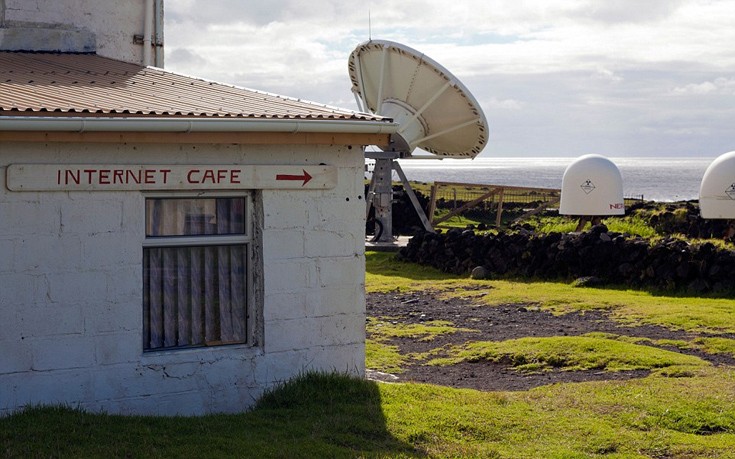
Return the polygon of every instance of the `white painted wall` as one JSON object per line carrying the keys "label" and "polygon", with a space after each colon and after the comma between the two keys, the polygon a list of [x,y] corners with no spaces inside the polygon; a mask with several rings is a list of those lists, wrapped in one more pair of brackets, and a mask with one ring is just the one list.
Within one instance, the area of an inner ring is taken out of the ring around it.
{"label": "white painted wall", "polygon": [[[311,368],[363,375],[365,354],[363,157],[360,147],[291,147],[0,143],[0,370],[0,416],[29,404],[65,404],[114,413],[173,415],[240,411],[250,406],[265,389]],[[139,164],[330,164],[338,167],[338,184],[333,190],[262,191],[262,201],[262,342],[255,346],[234,346],[147,353],[142,352],[142,246],[144,238],[144,194],[137,192],[10,192],[5,185],[5,167],[12,163],[61,163]]]}
{"label": "white painted wall", "polygon": [[[142,35],[144,30],[144,7],[147,0],[110,1],[88,0],[0,0],[0,49],[5,50],[85,52],[95,52],[99,55],[137,64],[143,64],[143,44],[135,44],[133,40],[134,35]],[[158,32],[162,40],[163,29]],[[161,47],[160,56],[164,53]]]}

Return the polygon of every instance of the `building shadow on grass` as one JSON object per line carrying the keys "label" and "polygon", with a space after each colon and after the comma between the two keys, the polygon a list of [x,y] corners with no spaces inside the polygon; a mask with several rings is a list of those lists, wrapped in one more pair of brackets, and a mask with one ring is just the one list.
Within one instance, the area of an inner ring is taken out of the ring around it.
{"label": "building shadow on grass", "polygon": [[427,457],[426,453],[412,445],[397,438],[389,431],[383,410],[380,390],[376,382],[333,373],[307,373],[288,382],[263,396],[249,415],[262,416],[269,419],[280,418],[282,431],[292,441],[303,442],[303,450],[298,454],[302,457]]}
{"label": "building shadow on grass", "polygon": [[81,409],[65,406],[34,406],[0,418],[0,441],[3,457],[206,457],[271,458],[318,458],[393,457],[420,458],[428,456],[423,451],[397,438],[389,431],[382,408],[380,391],[377,383],[340,374],[306,373],[266,393],[249,412],[237,414],[219,414],[196,417],[121,416],[86,412]]}

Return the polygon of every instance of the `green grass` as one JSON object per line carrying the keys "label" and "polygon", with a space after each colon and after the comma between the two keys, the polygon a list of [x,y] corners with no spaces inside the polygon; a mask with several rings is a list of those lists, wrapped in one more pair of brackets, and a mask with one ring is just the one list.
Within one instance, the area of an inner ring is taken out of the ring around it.
{"label": "green grass", "polygon": [[[606,225],[609,231],[634,236],[640,236],[648,239],[660,237],[655,229],[649,225],[646,219],[638,215],[634,215],[623,217],[613,217],[601,220]],[[535,219],[531,219],[529,223],[536,227],[536,231],[543,233],[549,233],[553,232],[562,233],[567,233],[572,232],[577,228],[578,220],[570,217],[560,216],[555,217],[543,217]],[[591,224],[588,222],[582,231],[589,230]]]}
{"label": "green grass", "polygon": [[[494,225],[494,213],[493,216],[493,221],[491,222],[469,217],[462,215],[456,215],[436,225],[436,229],[449,230],[447,229],[457,228],[464,229],[468,227],[468,225],[472,225],[476,227],[482,223]],[[435,212],[434,221],[450,213],[450,209],[439,209]]]}
{"label": "green grass", "polygon": [[716,337],[709,337],[705,338],[698,338],[693,341],[701,349],[711,354],[724,354],[735,358],[735,339]]}
{"label": "green grass", "polygon": [[659,376],[623,382],[605,382],[553,385],[525,392],[485,393],[468,390],[453,390],[434,386],[414,385],[382,385],[383,403],[389,429],[398,438],[421,447],[434,457],[570,458],[604,457],[627,458],[660,457],[733,457],[735,445],[735,411],[732,375],[712,368],[701,368],[696,375],[688,378],[670,378]]}
{"label": "green grass", "polygon": [[675,378],[656,375],[639,380],[552,385],[528,391],[488,393],[417,384],[380,384],[333,375],[308,374],[266,395],[250,413],[184,418],[124,417],[85,413],[67,408],[37,408],[0,420],[0,443],[4,457],[255,457],[260,458],[367,457],[586,458],[591,457],[622,458],[668,457],[689,458],[733,458],[735,453],[735,378],[732,371],[704,366],[687,376]]}
{"label": "green grass", "polygon": [[603,223],[607,226],[609,231],[636,236],[638,236],[649,239],[658,237],[656,230],[648,224],[647,220],[637,215],[633,215],[628,217],[618,218],[609,218],[604,220]]}
{"label": "green grass", "polygon": [[543,217],[537,220],[532,220],[531,224],[535,226],[536,231],[542,233],[567,233],[572,232],[576,229],[578,222],[566,217]]}
{"label": "green grass", "polygon": [[402,324],[385,317],[379,318],[369,317],[366,327],[371,338],[366,340],[366,362],[369,362],[368,368],[379,371],[396,374],[402,373],[404,364],[411,360],[413,356],[404,355],[400,353],[397,346],[386,343],[389,339],[402,337],[417,338],[424,341],[430,341],[441,334],[458,332],[460,329],[445,321],[430,321],[420,324]]}
{"label": "green grass", "polygon": [[378,371],[394,374],[399,374],[403,372],[405,365],[410,359],[406,356],[400,353],[398,346],[387,344],[378,339],[366,339],[366,362],[370,362],[368,368]]}
{"label": "green grass", "polygon": [[366,292],[381,292],[398,291],[407,292],[425,289],[427,285],[433,285],[447,287],[466,284],[466,279],[462,276],[449,275],[432,268],[409,263],[400,262],[394,259],[396,254],[380,252],[367,252],[365,256],[367,269],[366,276]]}
{"label": "green grass", "polygon": [[519,371],[534,372],[555,369],[568,371],[591,370],[621,371],[626,370],[649,370],[679,365],[703,366],[709,364],[699,358],[647,346],[629,343],[617,340],[587,336],[559,336],[555,337],[529,337],[498,342],[469,342],[450,351],[451,357],[433,359],[430,363],[436,365],[445,365],[463,362],[472,362],[487,361],[508,363]]}
{"label": "green grass", "polygon": [[408,362],[414,359],[424,359],[434,352],[430,351],[428,355],[404,355],[399,352],[398,347],[387,343],[392,338],[412,338],[428,342],[440,335],[462,331],[473,331],[468,329],[455,327],[451,322],[434,320],[416,324],[401,323],[389,317],[368,317],[366,329],[370,337],[366,341],[366,361],[370,369],[389,373],[398,374],[403,372],[403,366]]}
{"label": "green grass", "polygon": [[720,337],[699,337],[689,341],[682,339],[659,339],[653,340],[649,338],[632,337],[607,333],[594,332],[585,334],[584,336],[591,337],[609,339],[635,344],[646,344],[682,350],[698,350],[710,354],[723,354],[735,358],[735,339]]}
{"label": "green grass", "polygon": [[398,338],[402,337],[411,338],[417,338],[422,341],[430,341],[441,334],[455,333],[459,331],[472,331],[468,329],[455,327],[452,322],[446,321],[432,320],[417,324],[406,324],[398,322],[389,317],[384,317],[378,318],[373,317],[368,318],[367,329],[372,335],[382,339],[389,338]]}
{"label": "green grass", "polygon": [[386,428],[386,420],[381,407],[382,395],[378,386],[370,382],[337,375],[306,374],[265,395],[251,412],[235,415],[218,415],[199,417],[171,417],[115,416],[85,413],[75,409],[56,407],[33,408],[0,420],[0,457],[31,457],[184,457],[221,458],[226,457],[283,458],[349,457],[410,454],[414,450],[412,446],[395,438]]}

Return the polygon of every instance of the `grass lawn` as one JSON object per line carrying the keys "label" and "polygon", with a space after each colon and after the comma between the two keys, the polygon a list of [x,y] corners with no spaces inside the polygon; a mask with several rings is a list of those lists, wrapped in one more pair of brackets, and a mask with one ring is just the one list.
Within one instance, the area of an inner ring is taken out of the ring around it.
{"label": "grass lawn", "polygon": [[[346,457],[606,458],[735,458],[735,367],[706,365],[696,359],[641,353],[634,342],[606,334],[545,340],[523,339],[459,349],[455,355],[459,359],[497,358],[502,355],[536,364],[533,371],[542,371],[546,357],[563,355],[569,368],[597,368],[601,361],[612,367],[652,368],[652,376],[634,380],[559,384],[518,392],[484,392],[417,384],[382,384],[333,375],[307,374],[270,393],[248,413],[187,418],[127,417],[85,413],[64,407],[37,407],[0,419],[0,457],[281,457],[285,458]],[[396,261],[386,254],[368,253],[366,286],[369,291],[435,290],[438,295],[477,295],[476,286],[482,282],[484,295],[477,299],[489,307],[521,301],[560,314],[579,309],[606,308],[620,321],[656,324],[677,329],[735,334],[735,301],[728,299],[661,296],[630,290],[575,288],[562,283],[535,283],[512,281],[475,281]],[[682,341],[671,345],[696,346],[716,352],[734,353],[735,343],[730,338],[713,336],[696,342]],[[433,334],[452,332],[450,323],[434,323],[419,329],[389,329],[389,333],[417,333],[428,338]],[[381,342],[368,342],[368,367],[376,368],[379,358],[390,359],[390,353]],[[400,369],[400,360],[391,364]]]}

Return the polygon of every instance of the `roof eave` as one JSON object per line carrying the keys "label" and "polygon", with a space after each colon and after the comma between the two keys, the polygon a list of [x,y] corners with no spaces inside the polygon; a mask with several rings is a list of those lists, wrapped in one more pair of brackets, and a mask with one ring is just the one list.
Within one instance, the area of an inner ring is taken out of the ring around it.
{"label": "roof eave", "polygon": [[0,131],[43,132],[177,132],[269,132],[292,133],[342,133],[365,134],[394,134],[399,126],[391,120],[344,120],[340,119],[322,120],[287,119],[217,118],[148,117],[62,117],[40,116],[0,116]]}

